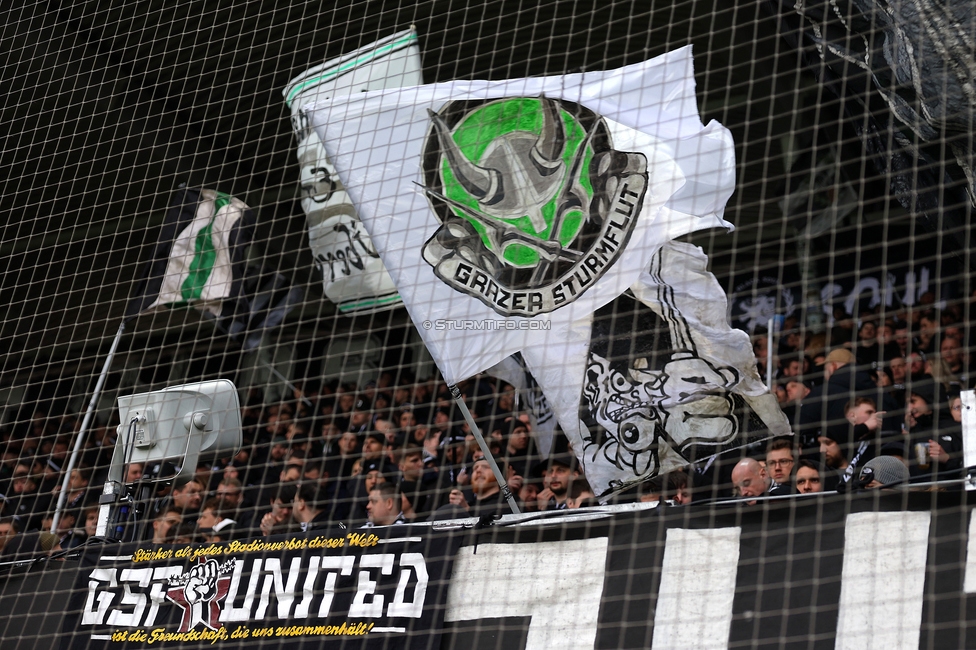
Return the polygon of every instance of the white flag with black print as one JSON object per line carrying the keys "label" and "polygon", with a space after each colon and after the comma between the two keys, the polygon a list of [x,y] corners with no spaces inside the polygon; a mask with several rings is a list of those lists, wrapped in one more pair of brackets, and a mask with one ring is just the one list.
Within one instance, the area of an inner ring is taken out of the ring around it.
{"label": "white flag with black print", "polygon": [[730,133],[715,121],[703,127],[697,112],[690,46],[646,62],[611,71],[500,81],[459,81],[341,96],[304,107],[409,312],[446,381],[453,383],[482,371],[514,353],[544,343],[625,291],[648,266],[655,249],[670,239],[702,228],[732,228],[721,216],[734,187],[734,149]]}
{"label": "white flag with black print", "polygon": [[[427,346],[448,384],[458,382],[519,352],[553,408],[597,493],[605,495],[666,469],[742,443],[744,431],[788,433],[785,417],[768,412],[747,339],[732,332],[727,322],[724,293],[704,267],[704,258],[669,244],[675,238],[704,228],[733,228],[721,215],[734,187],[734,149],[730,133],[717,122],[702,126],[696,107],[691,47],[618,70],[496,82],[454,82],[337,98],[306,109]],[[598,329],[608,308],[612,339],[636,339],[653,315],[669,336],[653,338],[654,359],[634,357],[626,372],[619,372],[618,348],[601,355]],[[676,281],[706,283],[683,293],[722,305],[720,314],[692,301],[687,304],[665,299]],[[629,288],[647,314],[634,322],[613,317]],[[670,255],[677,276],[649,270]]]}
{"label": "white flag with black print", "polygon": [[520,353],[516,353],[484,371],[489,375],[508,383],[516,390],[515,410],[526,412],[529,416],[532,435],[539,453],[544,456],[549,456],[557,425],[557,419],[545,393],[526,366],[526,362]]}
{"label": "white flag with black print", "polygon": [[788,420],[758,374],[749,335],[729,325],[726,296],[715,277],[707,270],[707,256],[695,245],[671,241],[655,251],[648,269],[625,294],[575,324],[569,337],[521,352],[526,364],[546,396],[576,454],[596,495],[606,496],[654,476],[772,436],[792,435]]}
{"label": "white flag with black print", "polygon": [[255,221],[253,213],[244,201],[213,190],[181,187],[176,193],[162,225],[152,259],[147,266],[146,273],[126,307],[125,320],[164,306],[191,305],[216,317],[222,316],[223,300],[240,295],[245,269],[247,248],[252,240]]}
{"label": "white flag with black print", "polygon": [[374,312],[397,307],[402,303],[395,286],[383,265],[315,131],[310,127],[304,106],[339,95],[347,95],[372,90],[423,84],[418,36],[414,28],[386,37],[307,70],[292,80],[282,93],[291,111],[301,175],[301,206],[306,215],[309,247],[322,276],[325,296],[337,305],[338,310],[345,314]]}

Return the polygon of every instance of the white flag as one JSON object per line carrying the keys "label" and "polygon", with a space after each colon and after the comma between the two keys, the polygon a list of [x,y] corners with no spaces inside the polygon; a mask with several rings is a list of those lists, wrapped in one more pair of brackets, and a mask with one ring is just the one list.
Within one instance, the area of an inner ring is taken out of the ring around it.
{"label": "white flag", "polygon": [[372,90],[422,84],[420,52],[416,33],[412,28],[384,38],[307,70],[291,81],[282,93],[292,112],[292,124],[298,141],[297,152],[301,174],[302,208],[306,215],[310,249],[323,278],[323,289],[327,298],[336,304],[341,313],[367,313],[398,307],[401,302],[394,284],[372,244],[317,135],[310,127],[303,108],[306,104],[336,96]]}
{"label": "white flag", "polygon": [[597,496],[607,496],[632,484],[755,441],[791,433],[788,420],[758,375],[749,336],[729,326],[726,297],[715,277],[706,270],[707,258],[697,246],[669,241],[657,250],[648,269],[626,294],[574,325],[570,336],[522,352],[523,359],[547,397]]}
{"label": "white flag", "polygon": [[732,226],[720,216],[734,188],[734,151],[730,133],[716,122],[702,127],[696,108],[691,50],[684,48],[658,58],[613,71],[500,81],[460,81],[339,97],[304,107],[428,348],[447,382],[453,383],[484,370],[511,355],[569,335],[571,326],[612,300],[637,281],[659,247],[673,238],[699,229]]}
{"label": "white flag", "polygon": [[671,240],[701,228],[732,227],[721,216],[734,187],[734,152],[730,133],[716,122],[702,127],[696,108],[690,47],[615,71],[497,82],[456,82],[338,98],[306,109],[446,382],[454,383],[506,360],[518,352],[568,437],[595,492],[603,497],[665,471],[769,435],[789,434],[788,422],[758,377],[748,337],[728,325],[726,298],[698,248]]}

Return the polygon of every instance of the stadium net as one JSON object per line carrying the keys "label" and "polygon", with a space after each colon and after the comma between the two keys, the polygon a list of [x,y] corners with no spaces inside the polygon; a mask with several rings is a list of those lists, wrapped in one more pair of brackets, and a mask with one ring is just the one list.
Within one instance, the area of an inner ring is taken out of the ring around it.
{"label": "stadium net", "polygon": [[84,3],[28,2],[3,9],[0,183],[3,317],[0,340],[0,645],[7,647],[401,647],[486,648],[969,647],[975,585],[965,435],[976,422],[970,214],[976,200],[973,166],[974,11],[967,3],[841,1],[524,2],[161,3],[93,0]]}

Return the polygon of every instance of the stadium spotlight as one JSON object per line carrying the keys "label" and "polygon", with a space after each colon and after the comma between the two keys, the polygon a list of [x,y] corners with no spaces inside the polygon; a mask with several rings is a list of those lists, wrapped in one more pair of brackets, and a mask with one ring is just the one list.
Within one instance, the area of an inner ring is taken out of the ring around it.
{"label": "stadium spotlight", "polygon": [[[148,497],[153,486],[162,482],[188,481],[193,475],[199,462],[236,455],[242,444],[240,409],[237,388],[225,378],[170,387],[160,390],[118,398],[120,419],[117,439],[107,479],[101,496],[97,531],[97,536],[121,539],[134,499],[126,480],[129,465],[141,462],[145,471],[141,483],[146,494],[134,500],[142,501]],[[158,467],[156,472],[149,472],[149,467]]]}

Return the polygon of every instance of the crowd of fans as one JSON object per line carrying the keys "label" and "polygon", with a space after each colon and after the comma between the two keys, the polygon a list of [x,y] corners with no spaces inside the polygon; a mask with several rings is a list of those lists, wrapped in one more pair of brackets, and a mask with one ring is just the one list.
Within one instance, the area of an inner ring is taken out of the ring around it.
{"label": "crowd of fans", "polygon": [[[273,535],[341,525],[353,528],[510,513],[487,459],[457,411],[446,385],[437,379],[417,380],[383,371],[364,386],[306,381],[295,389],[293,398],[269,404],[253,389],[241,410],[245,445],[237,455],[199,464],[190,478],[173,483],[152,483],[155,492],[147,503],[142,539],[156,543],[191,543]],[[721,462],[691,467],[649,480],[618,496],[617,500],[664,501],[678,506],[713,497],[756,497],[889,486],[961,477],[962,457],[960,392],[973,386],[960,308],[941,310],[916,310],[883,319],[874,311],[859,313],[856,320],[838,312],[832,329],[804,338],[797,322],[787,319],[773,359],[767,359],[766,332],[754,334],[758,370],[764,376],[767,362],[774,364],[775,393],[796,435],[755,444]],[[98,501],[117,440],[117,417],[88,431],[80,463],[70,472],[66,504],[55,531],[48,534],[80,416],[56,415],[37,408],[30,417],[0,433],[0,550],[9,556],[12,548],[72,548],[95,534]],[[459,387],[523,513],[596,505],[596,499],[564,437],[557,433],[553,452],[543,458],[528,414],[518,409],[515,389],[489,376],[478,376]],[[166,467],[144,467],[134,462],[125,468],[127,484],[166,473]],[[45,531],[21,543],[26,531]]]}
{"label": "crowd of fans", "polygon": [[[144,539],[157,543],[197,542],[282,534],[338,525],[361,527],[510,513],[490,465],[466,423],[460,418],[445,384],[437,380],[407,381],[406,385],[393,385],[393,373],[385,372],[363,386],[307,382],[295,389],[294,398],[266,405],[258,391],[251,391],[242,410],[244,446],[236,456],[200,463],[189,478],[157,487],[146,507]],[[0,548],[7,537],[21,531],[45,531],[36,542],[70,549],[96,533],[98,502],[118,437],[118,418],[88,432],[79,465],[71,471],[66,504],[53,535],[48,533],[61,490],[71,442],[81,423],[75,415],[56,417],[37,409],[24,427],[2,431],[3,458],[0,462]],[[567,447],[544,458],[539,455],[528,414],[517,410],[515,389],[485,375],[460,384],[463,399],[476,416],[493,456],[523,512],[579,507],[594,497]],[[172,468],[131,463],[125,467],[127,485],[172,472]]]}
{"label": "crowd of fans", "polygon": [[[922,295],[922,308],[881,317],[878,309],[861,311],[855,319],[838,308],[831,329],[805,338],[788,318],[772,359],[767,359],[767,332],[759,331],[754,337],[757,365],[763,375],[771,362],[775,394],[796,435],[790,443],[775,441],[765,453],[755,453],[772,491],[778,486],[794,491],[849,490],[870,485],[943,483],[938,489],[953,489],[952,479],[962,479],[962,391],[973,388],[973,374],[962,308],[958,303],[941,310],[924,306],[933,302],[931,294]],[[745,496],[754,496],[737,482],[733,475],[734,488]],[[778,455],[791,469],[785,472],[770,454]],[[810,478],[815,470],[819,490],[811,488]],[[892,480],[877,484],[878,473]]]}

